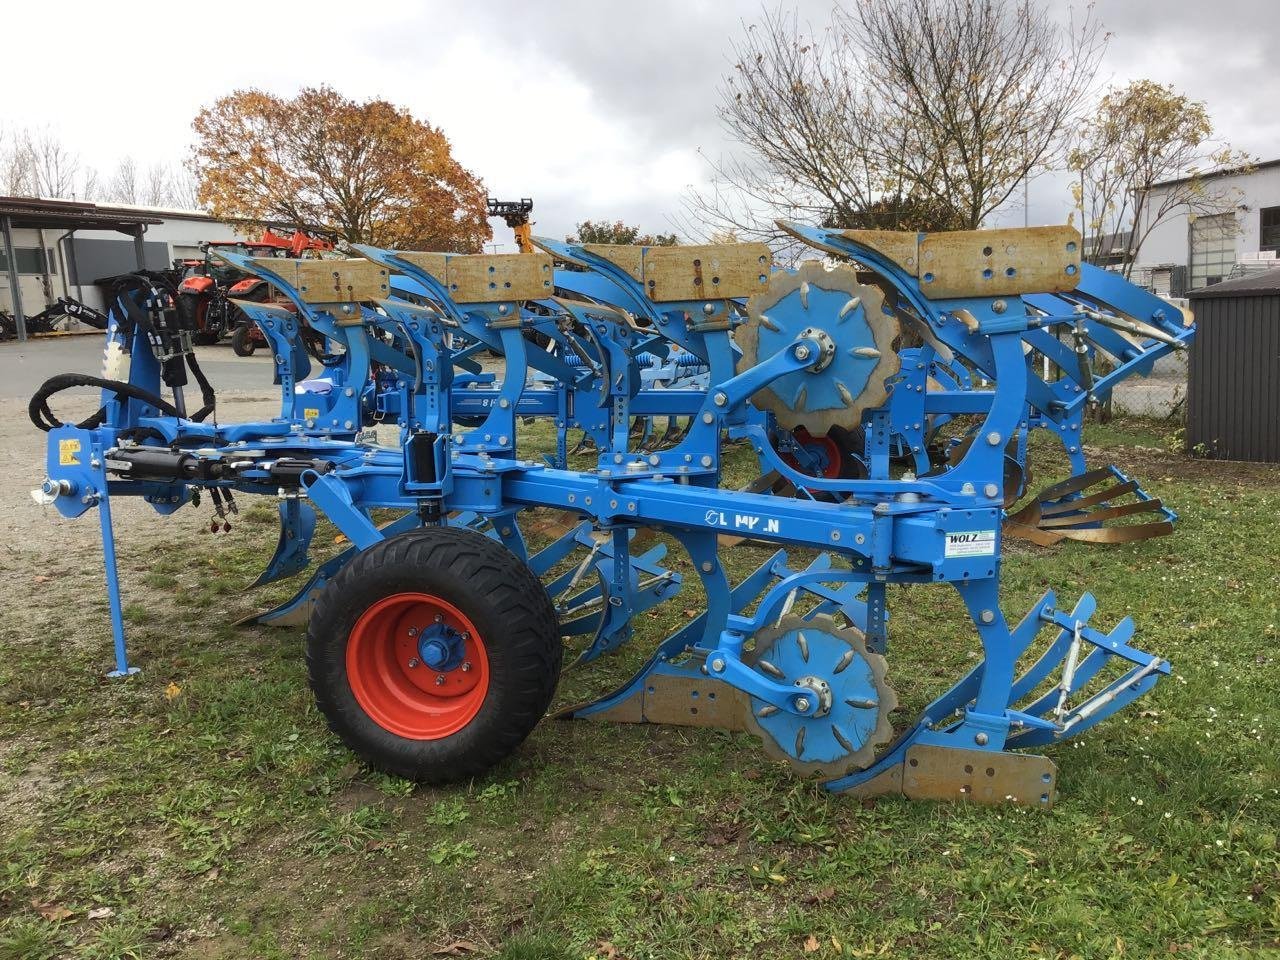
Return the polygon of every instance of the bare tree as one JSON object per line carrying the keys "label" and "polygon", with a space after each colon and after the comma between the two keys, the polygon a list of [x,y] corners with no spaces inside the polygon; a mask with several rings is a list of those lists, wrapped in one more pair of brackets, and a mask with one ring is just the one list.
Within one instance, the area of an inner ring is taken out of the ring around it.
{"label": "bare tree", "polygon": [[1113,235],[1121,240],[1119,266],[1128,278],[1150,232],[1176,214],[1187,213],[1191,218],[1231,212],[1240,193],[1205,175],[1211,171],[1249,172],[1251,157],[1214,138],[1212,121],[1203,102],[1195,101],[1165,85],[1141,79],[1107,93],[1092,116],[1086,121],[1068,158],[1068,169],[1077,177],[1072,189],[1083,232],[1097,238],[1085,248],[1090,262],[1114,262],[1116,248],[1104,245],[1103,237]]}
{"label": "bare tree", "polygon": [[0,193],[8,195],[20,195],[29,194],[34,191],[31,173],[30,153],[27,147],[29,138],[26,131],[13,131],[0,137]]}
{"label": "bare tree", "polygon": [[1089,7],[1081,20],[1059,25],[1039,0],[866,0],[847,10],[837,6],[830,24],[818,34],[781,8],[766,13],[733,48],[733,68],[721,91],[721,120],[730,136],[746,148],[746,155],[716,164],[713,190],[691,196],[690,211],[710,228],[769,238],[768,219],[796,216],[833,225],[910,229],[976,228],[1008,199],[1024,178],[1061,160],[1065,135],[1085,103],[1107,37]]}
{"label": "bare tree", "polygon": [[31,179],[34,192],[40,196],[54,198],[70,198],[74,196],[80,171],[80,156],[70,150],[49,130],[45,129],[37,135],[26,135],[26,146]]}
{"label": "bare tree", "polygon": [[105,199],[119,203],[138,204],[141,191],[138,180],[138,171],[137,164],[131,156],[126,156],[119,163],[103,191]]}

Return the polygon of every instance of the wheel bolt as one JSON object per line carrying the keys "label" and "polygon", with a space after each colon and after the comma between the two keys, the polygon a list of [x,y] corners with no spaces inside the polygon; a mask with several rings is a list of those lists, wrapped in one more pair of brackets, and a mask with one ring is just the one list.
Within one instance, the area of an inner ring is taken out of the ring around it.
{"label": "wheel bolt", "polygon": [[415,668],[419,666],[420,661],[416,658],[411,658],[408,662],[408,666],[411,668]]}
{"label": "wheel bolt", "polygon": [[441,686],[445,684],[446,680],[445,676],[438,674],[435,679],[435,683],[437,686]]}
{"label": "wheel bolt", "polygon": [[461,665],[462,672],[469,672],[472,668],[472,664],[468,661],[464,661]]}
{"label": "wheel bolt", "polygon": [[437,613],[434,617],[434,622],[438,623],[442,622],[443,616]]}

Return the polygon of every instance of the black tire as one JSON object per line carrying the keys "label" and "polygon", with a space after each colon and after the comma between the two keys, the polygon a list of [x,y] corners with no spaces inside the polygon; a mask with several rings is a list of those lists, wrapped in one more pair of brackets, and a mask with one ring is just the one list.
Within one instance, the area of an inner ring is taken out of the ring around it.
{"label": "black tire", "polygon": [[248,324],[242,324],[236,327],[231,339],[231,344],[234,352],[237,356],[246,357],[252,356],[256,349],[256,344],[252,337],[252,332]]}
{"label": "black tire", "polygon": [[[478,776],[515,751],[545,714],[556,689],[563,652],[555,611],[545,589],[529,568],[498,542],[468,529],[429,527],[394,536],[357,554],[328,584],[318,599],[309,623],[306,657],[312,690],[331,730],[374,769],[426,783],[444,783]],[[444,599],[468,618],[483,641],[489,677],[477,712],[460,730],[435,739],[411,739],[382,726],[360,705],[348,676],[347,645],[356,623],[381,600],[416,591]]]}

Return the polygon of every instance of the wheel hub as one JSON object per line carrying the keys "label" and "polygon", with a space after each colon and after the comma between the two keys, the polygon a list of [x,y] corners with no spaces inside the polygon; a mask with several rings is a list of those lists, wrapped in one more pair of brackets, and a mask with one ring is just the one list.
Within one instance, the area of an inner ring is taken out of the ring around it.
{"label": "wheel hub", "polygon": [[469,618],[446,600],[424,593],[408,592],[390,595],[367,609],[352,628],[347,645],[347,677],[353,694],[366,713],[384,728],[409,739],[430,740],[447,736],[466,725],[476,715],[487,693],[489,678],[487,653]]}

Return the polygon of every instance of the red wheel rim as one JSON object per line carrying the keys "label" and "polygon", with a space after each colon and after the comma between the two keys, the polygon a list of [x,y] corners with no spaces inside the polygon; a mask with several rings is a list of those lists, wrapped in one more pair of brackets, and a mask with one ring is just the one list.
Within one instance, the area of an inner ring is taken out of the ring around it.
{"label": "red wheel rim", "polygon": [[[375,723],[398,736],[415,740],[436,740],[452,735],[466,726],[478,713],[489,689],[489,665],[484,643],[471,620],[450,603],[427,593],[403,592],[383,598],[364,611],[350,632],[346,650],[346,666],[349,685],[358,704]],[[451,652],[449,658],[433,667],[429,658],[445,647]],[[424,647],[428,643],[440,646]]]}
{"label": "red wheel rim", "polygon": [[[840,478],[841,468],[841,451],[835,441],[826,435],[815,437],[802,427],[794,430],[792,435],[798,445],[808,448],[816,448],[818,456],[826,458],[820,477],[830,479]],[[785,453],[780,453],[781,459],[791,467],[803,473],[806,472],[792,455]]]}

